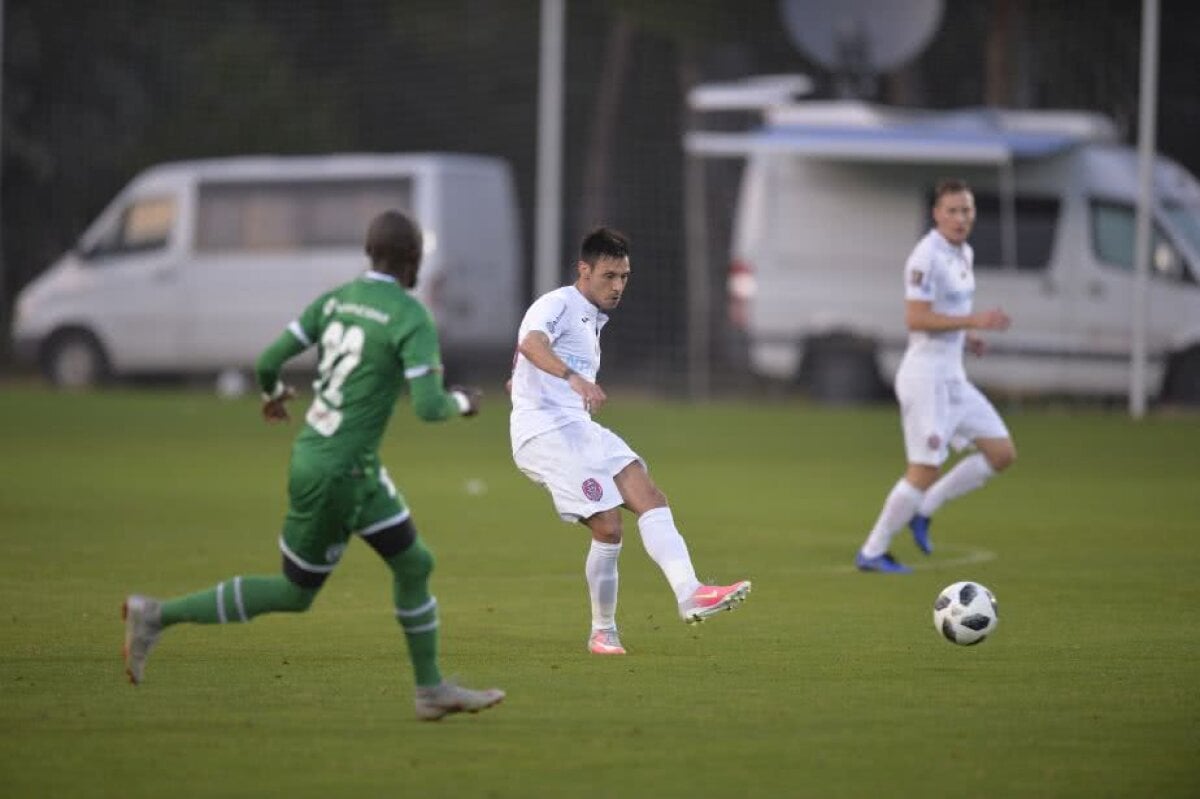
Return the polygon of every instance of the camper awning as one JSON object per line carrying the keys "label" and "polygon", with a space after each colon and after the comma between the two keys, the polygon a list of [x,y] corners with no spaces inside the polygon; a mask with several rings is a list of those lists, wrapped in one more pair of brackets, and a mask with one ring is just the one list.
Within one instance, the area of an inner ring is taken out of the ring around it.
{"label": "camper awning", "polygon": [[744,133],[692,132],[684,136],[685,150],[690,154],[711,157],[741,157],[762,153],[779,153],[831,160],[903,163],[965,163],[997,166],[1021,158],[1038,158],[1056,154],[1080,142],[1078,137],[1056,133],[1045,133],[889,127],[883,128],[842,128],[822,126],[775,126]]}

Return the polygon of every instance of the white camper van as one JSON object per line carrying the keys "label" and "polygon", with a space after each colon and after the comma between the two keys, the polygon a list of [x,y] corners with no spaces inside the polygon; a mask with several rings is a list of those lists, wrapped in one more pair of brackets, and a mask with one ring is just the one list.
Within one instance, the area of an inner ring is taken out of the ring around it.
{"label": "white camper van", "polygon": [[38,361],[52,383],[69,386],[93,384],[111,375],[208,372],[251,367],[258,353],[320,292],[352,278],[368,266],[362,245],[368,223],[377,212],[393,208],[410,213],[423,227],[426,251],[416,293],[436,316],[447,358],[489,355],[507,363],[508,340],[517,323],[521,289],[516,198],[509,166],[497,158],[457,154],[343,155],[294,157],[242,157],[164,164],[139,173],[84,233],[78,245],[21,291],[16,304],[13,337],[19,355]]}
{"label": "white camper van", "polygon": [[[891,381],[906,343],[902,286],[903,265],[914,244],[929,226],[933,187],[941,177],[964,177],[974,189],[979,216],[971,240],[975,253],[977,307],[1002,306],[1014,319],[1008,333],[988,336],[989,355],[967,362],[968,373],[983,386],[1014,394],[1120,395],[1129,391],[1133,312],[1136,152],[1117,143],[1112,123],[1099,115],[1044,111],[906,112],[852,101],[794,102],[767,110],[765,127],[744,133],[692,133],[687,144],[694,154],[746,158],[733,223],[729,295],[733,318],[744,326],[753,371],[780,380],[801,380],[819,397],[865,397]],[[1148,385],[1175,400],[1200,402],[1200,184],[1180,166],[1160,156],[1154,165],[1155,203],[1147,306]]]}

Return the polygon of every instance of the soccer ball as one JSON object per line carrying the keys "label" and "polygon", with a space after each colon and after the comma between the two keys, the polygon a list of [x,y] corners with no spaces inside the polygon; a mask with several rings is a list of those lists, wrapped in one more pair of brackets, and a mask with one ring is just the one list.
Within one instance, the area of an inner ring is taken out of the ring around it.
{"label": "soccer ball", "polygon": [[940,592],[933,606],[933,624],[949,642],[966,646],[980,643],[994,631],[998,623],[997,602],[991,591],[979,583],[967,581],[950,584]]}

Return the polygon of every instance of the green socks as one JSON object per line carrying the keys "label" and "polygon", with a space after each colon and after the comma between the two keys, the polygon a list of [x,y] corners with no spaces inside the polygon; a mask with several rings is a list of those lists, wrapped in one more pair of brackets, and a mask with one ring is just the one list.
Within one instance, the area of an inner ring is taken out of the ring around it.
{"label": "green socks", "polygon": [[[298,587],[282,575],[272,576],[238,576],[205,590],[164,601],[161,607],[162,627],[185,622],[205,624],[248,621],[255,616],[272,612],[304,612],[310,607],[319,590]],[[418,686],[433,686],[441,683],[442,677],[438,665],[438,629],[437,600],[429,592],[428,579],[434,564],[434,558],[418,536],[410,546],[387,561],[394,574],[394,597],[396,617],[405,633],[409,653]]]}
{"label": "green socks", "polygon": [[394,574],[394,597],[397,619],[404,630],[417,686],[431,686],[439,684],[442,678],[438,665],[438,633],[437,600],[429,593],[428,580],[434,564],[433,556],[418,536],[413,544],[387,561]]}
{"label": "green socks", "polygon": [[302,612],[308,609],[317,593],[317,589],[302,589],[281,575],[273,576],[238,576],[219,584],[215,587],[162,602],[162,627],[184,622],[207,624],[233,622],[245,622],[258,615],[271,612]]}

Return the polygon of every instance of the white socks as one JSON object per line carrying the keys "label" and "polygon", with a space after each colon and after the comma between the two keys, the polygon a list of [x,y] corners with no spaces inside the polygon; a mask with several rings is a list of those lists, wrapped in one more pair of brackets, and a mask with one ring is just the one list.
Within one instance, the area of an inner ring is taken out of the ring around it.
{"label": "white socks", "polygon": [[946,502],[961,496],[980,487],[996,474],[982,453],[975,453],[963,459],[929,488],[919,506],[919,514],[930,517]]}
{"label": "white socks", "polygon": [[618,592],[618,560],[622,545],[599,542],[593,539],[586,561],[585,571],[590,595],[592,612],[592,630],[616,628],[615,616]]}
{"label": "white socks", "polygon": [[984,485],[995,473],[982,453],[975,453],[963,459],[933,484],[926,492],[922,492],[902,478],[895,485],[886,500],[880,515],[862,548],[865,557],[876,557],[886,552],[895,533],[905,526],[916,512],[929,518],[944,504]]}
{"label": "white socks", "polygon": [[919,508],[924,493],[901,478],[895,485],[887,497],[880,515],[862,547],[862,552],[865,557],[877,557],[887,552],[893,535],[906,525]]}
{"label": "white socks", "polygon": [[700,585],[690,558],[686,543],[676,528],[670,508],[665,506],[647,511],[638,518],[638,524],[644,546],[647,552],[663,572],[671,586],[679,603],[687,600]]}

